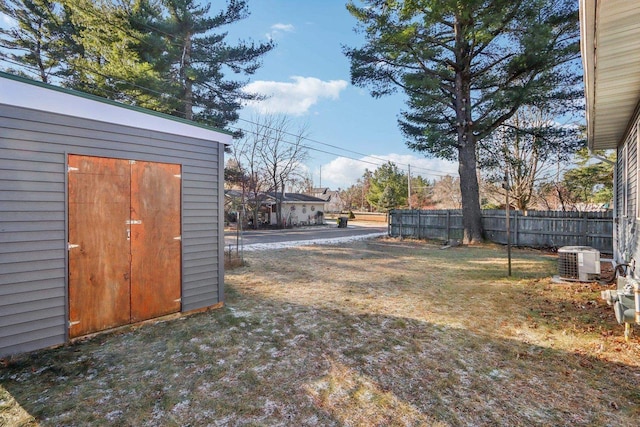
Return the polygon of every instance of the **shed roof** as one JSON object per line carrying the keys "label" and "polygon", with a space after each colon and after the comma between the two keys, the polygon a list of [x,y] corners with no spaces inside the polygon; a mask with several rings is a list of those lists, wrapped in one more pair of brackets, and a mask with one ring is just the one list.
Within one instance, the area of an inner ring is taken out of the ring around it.
{"label": "shed roof", "polygon": [[614,149],[623,138],[640,99],[640,2],[635,0],[580,0],[581,47],[584,75],[588,137],[588,144],[591,149]]}
{"label": "shed roof", "polygon": [[142,108],[125,104],[77,91],[51,85],[6,73],[0,72],[0,104],[3,104],[83,118],[157,132],[161,132],[213,141],[227,145],[231,143],[232,136],[229,132]]}

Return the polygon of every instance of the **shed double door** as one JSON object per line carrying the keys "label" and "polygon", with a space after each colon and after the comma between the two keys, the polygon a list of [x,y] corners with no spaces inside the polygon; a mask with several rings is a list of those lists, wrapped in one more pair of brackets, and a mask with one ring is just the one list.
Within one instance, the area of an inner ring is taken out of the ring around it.
{"label": "shed double door", "polygon": [[180,311],[181,303],[181,229],[180,225],[181,171],[180,165],[83,156],[68,155],[69,286],[69,336],[74,337]]}

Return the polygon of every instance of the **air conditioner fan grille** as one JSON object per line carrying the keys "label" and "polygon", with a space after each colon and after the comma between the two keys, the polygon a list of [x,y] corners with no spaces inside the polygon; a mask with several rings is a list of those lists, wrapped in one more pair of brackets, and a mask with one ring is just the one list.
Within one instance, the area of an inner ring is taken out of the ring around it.
{"label": "air conditioner fan grille", "polygon": [[558,253],[558,266],[559,276],[561,277],[573,279],[579,279],[578,262],[578,254],[570,252],[566,252],[562,253]]}

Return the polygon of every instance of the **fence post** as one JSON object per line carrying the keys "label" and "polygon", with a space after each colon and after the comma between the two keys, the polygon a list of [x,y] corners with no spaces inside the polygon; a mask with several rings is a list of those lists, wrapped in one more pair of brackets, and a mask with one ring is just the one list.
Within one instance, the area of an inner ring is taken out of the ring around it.
{"label": "fence post", "polygon": [[447,210],[446,223],[446,228],[447,242],[451,241],[450,240],[450,210]]}
{"label": "fence post", "polygon": [[514,240],[515,246],[519,246],[519,227],[520,223],[519,218],[519,212],[518,210],[514,210],[514,218],[515,222],[514,227]]}
{"label": "fence post", "polygon": [[583,219],[582,224],[582,228],[583,246],[587,246],[588,241],[588,237],[587,233],[588,229],[588,220],[587,213],[586,211],[582,213]]}
{"label": "fence post", "polygon": [[421,232],[420,215],[421,210],[417,210],[417,239],[419,240],[421,237]]}

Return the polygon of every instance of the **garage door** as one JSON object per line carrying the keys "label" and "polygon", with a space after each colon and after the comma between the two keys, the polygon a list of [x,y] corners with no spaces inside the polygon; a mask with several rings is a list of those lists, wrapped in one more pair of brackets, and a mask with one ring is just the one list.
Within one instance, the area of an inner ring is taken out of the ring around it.
{"label": "garage door", "polygon": [[179,311],[181,291],[180,190],[180,165],[69,155],[69,210],[69,296],[70,338]]}

